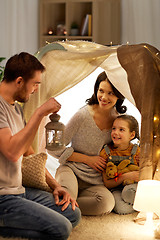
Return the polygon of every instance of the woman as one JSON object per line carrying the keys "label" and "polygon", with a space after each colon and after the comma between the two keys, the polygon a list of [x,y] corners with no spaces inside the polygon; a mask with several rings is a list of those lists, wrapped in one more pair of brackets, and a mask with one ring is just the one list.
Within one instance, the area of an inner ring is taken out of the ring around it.
{"label": "woman", "polygon": [[57,170],[56,175],[56,179],[71,195],[78,203],[83,215],[98,215],[111,212],[115,204],[113,195],[111,193],[103,184],[102,177],[102,173],[106,166],[106,162],[99,154],[103,146],[111,141],[111,136],[110,138],[112,123],[119,113],[123,113],[126,111],[126,107],[122,106],[124,98],[114,87],[109,81],[105,72],[102,72],[97,78],[94,89],[94,93],[91,98],[87,100],[87,105],[80,109],[71,119],[67,125],[65,131],[65,145],[71,144],[71,146],[67,148],[60,154],[55,156],[59,158],[60,166]]}

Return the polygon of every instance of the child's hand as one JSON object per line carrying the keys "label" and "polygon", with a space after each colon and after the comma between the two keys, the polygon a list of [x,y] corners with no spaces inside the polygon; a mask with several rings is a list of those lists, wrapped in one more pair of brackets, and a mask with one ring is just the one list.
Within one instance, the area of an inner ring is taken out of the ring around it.
{"label": "child's hand", "polygon": [[132,172],[124,173],[123,175],[123,179],[126,180],[127,179],[135,181],[133,182],[138,182],[139,180],[139,171],[134,171]]}

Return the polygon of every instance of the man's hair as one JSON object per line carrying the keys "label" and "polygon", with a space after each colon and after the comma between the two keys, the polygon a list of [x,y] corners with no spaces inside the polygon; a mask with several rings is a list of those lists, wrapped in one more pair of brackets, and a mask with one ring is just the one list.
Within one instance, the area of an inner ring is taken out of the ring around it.
{"label": "man's hair", "polygon": [[19,54],[17,54],[11,57],[7,62],[5,67],[3,80],[7,82],[8,83],[14,81],[16,78],[21,77],[27,82],[29,79],[34,77],[35,71],[39,71],[43,72],[45,69],[45,68],[36,57],[26,52],[22,52]]}

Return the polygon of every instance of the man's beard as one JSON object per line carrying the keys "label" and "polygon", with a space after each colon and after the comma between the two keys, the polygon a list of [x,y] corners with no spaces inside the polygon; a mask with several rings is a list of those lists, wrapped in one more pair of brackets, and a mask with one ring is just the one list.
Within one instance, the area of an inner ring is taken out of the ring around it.
{"label": "man's beard", "polygon": [[14,101],[17,101],[23,103],[27,102],[29,99],[29,97],[27,100],[26,95],[26,89],[24,86],[22,90],[21,88],[21,91],[16,92],[14,96]]}
{"label": "man's beard", "polygon": [[17,96],[15,100],[19,102],[24,103],[28,101],[29,99],[24,98],[19,96]]}

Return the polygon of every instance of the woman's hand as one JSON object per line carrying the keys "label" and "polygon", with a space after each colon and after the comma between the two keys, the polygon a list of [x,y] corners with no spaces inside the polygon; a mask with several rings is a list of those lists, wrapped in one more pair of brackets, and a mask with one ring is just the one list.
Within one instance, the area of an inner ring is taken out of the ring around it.
{"label": "woman's hand", "polygon": [[106,169],[106,161],[103,157],[97,156],[90,156],[83,154],[75,152],[73,152],[71,156],[68,159],[68,161],[72,161],[84,163],[97,171],[101,173],[103,171]]}
{"label": "woman's hand", "polygon": [[89,166],[96,170],[97,171],[101,173],[102,172],[106,169],[106,160],[103,158],[99,156],[88,156],[87,161],[85,163]]}
{"label": "woman's hand", "polygon": [[[63,187],[59,186],[58,186],[54,189],[53,193],[54,199],[55,197],[55,202],[58,206],[63,205],[62,209],[60,210],[64,211],[67,208],[70,203],[71,203],[73,211],[74,211],[76,206],[79,207],[77,202],[75,201],[77,200],[72,199],[69,193],[65,190],[64,189]],[[64,198],[60,201],[59,197],[63,197]]]}

